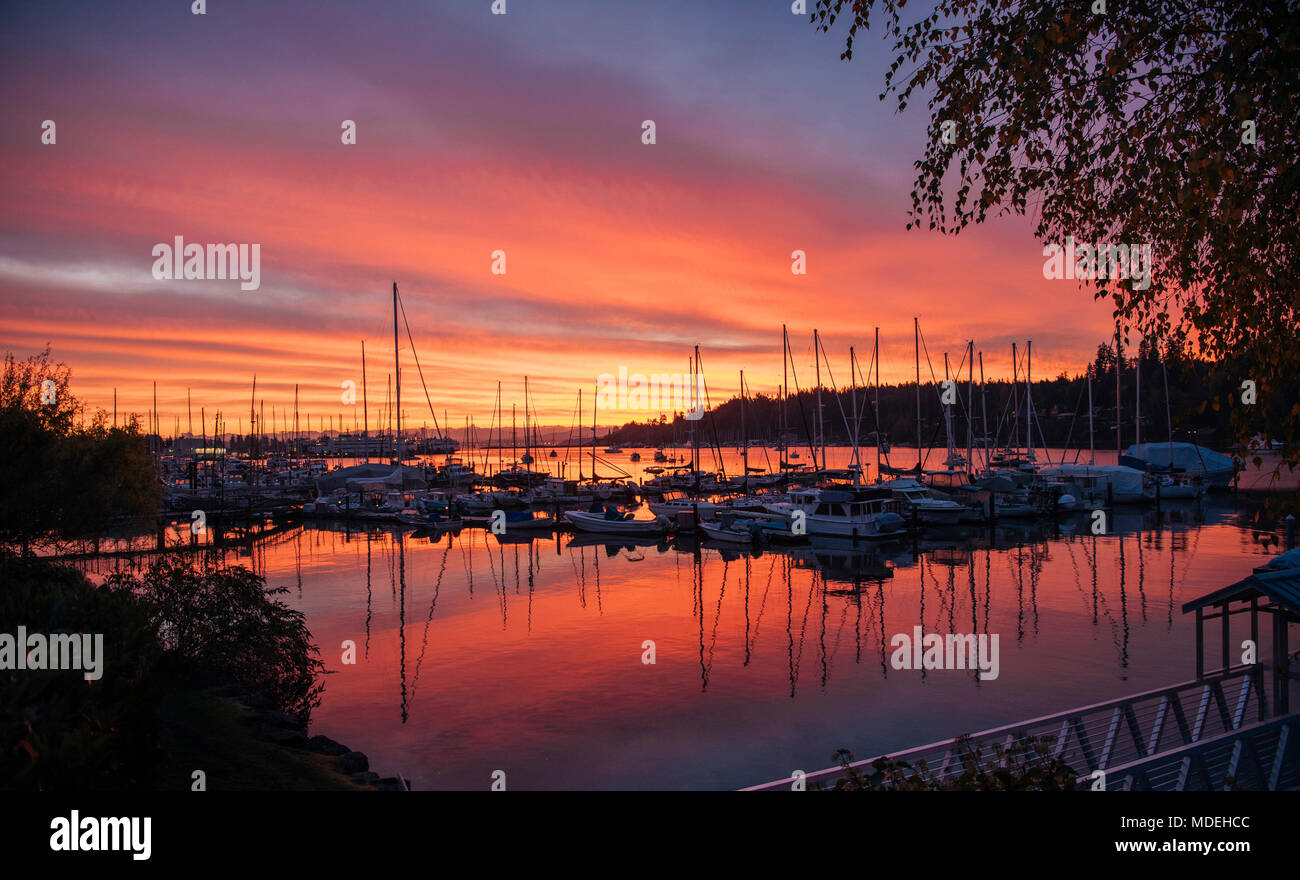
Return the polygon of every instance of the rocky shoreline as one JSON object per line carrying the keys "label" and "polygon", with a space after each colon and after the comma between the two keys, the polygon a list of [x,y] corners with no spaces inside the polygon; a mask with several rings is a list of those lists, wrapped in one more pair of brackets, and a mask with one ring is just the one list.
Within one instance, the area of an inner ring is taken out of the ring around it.
{"label": "rocky shoreline", "polygon": [[334,772],[355,785],[379,791],[409,791],[409,783],[400,776],[383,777],[370,769],[367,756],[321,734],[307,736],[307,725],[295,716],[273,710],[253,710],[249,720],[255,736],[278,746],[331,757]]}

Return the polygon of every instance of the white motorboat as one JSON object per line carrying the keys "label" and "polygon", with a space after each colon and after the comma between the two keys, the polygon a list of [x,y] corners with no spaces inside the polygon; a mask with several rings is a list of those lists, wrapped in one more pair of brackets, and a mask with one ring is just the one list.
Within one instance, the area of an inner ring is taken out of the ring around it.
{"label": "white motorboat", "polygon": [[566,511],[564,516],[574,527],[582,531],[595,533],[640,536],[652,536],[665,534],[669,526],[669,521],[660,515],[653,520],[640,520],[627,515],[625,519],[611,519],[604,513],[577,511]]}
{"label": "white motorboat", "polygon": [[950,499],[938,497],[927,487],[915,479],[907,478],[900,478],[877,484],[889,490],[900,504],[904,515],[909,516],[915,514],[919,522],[926,525],[956,525],[961,519],[966,510],[964,506]]}
{"label": "white motorboat", "polygon": [[880,539],[905,534],[905,521],[896,511],[890,491],[872,487],[863,489],[810,489],[791,491],[788,501],[764,504],[765,511],[789,521],[794,528],[802,515],[803,528],[808,535],[840,536],[867,539]]}
{"label": "white motorboat", "polygon": [[670,490],[664,492],[662,497],[658,500],[648,502],[648,507],[652,513],[672,518],[681,511],[694,512],[697,508],[702,518],[711,516],[717,509],[717,505],[704,501],[694,501],[683,492]]}

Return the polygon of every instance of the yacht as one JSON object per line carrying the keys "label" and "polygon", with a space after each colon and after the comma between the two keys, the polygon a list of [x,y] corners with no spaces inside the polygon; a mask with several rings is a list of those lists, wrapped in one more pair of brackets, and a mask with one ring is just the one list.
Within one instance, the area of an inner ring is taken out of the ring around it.
{"label": "yacht", "polygon": [[772,502],[764,505],[764,511],[795,523],[795,512],[802,512],[807,535],[840,536],[867,539],[881,539],[899,536],[905,534],[905,521],[896,511],[896,504],[889,490],[872,487],[861,489],[804,489],[791,492],[788,501]]}
{"label": "yacht", "polygon": [[964,506],[950,499],[938,497],[926,486],[913,478],[900,478],[877,484],[889,491],[894,499],[900,503],[903,514],[911,516],[914,510],[919,522],[926,525],[956,525],[961,519],[966,510]]}
{"label": "yacht", "polygon": [[648,502],[649,509],[657,515],[662,515],[673,517],[679,512],[698,510],[702,517],[708,517],[716,511],[717,505],[704,501],[694,501],[683,492],[675,490],[668,490],[663,492],[662,499]]}

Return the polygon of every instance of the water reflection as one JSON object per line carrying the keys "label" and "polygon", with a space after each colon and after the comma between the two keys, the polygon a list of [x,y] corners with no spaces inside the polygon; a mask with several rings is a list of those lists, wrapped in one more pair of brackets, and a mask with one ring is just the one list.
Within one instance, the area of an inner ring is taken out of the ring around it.
{"label": "water reflection", "polygon": [[[950,529],[899,542],[872,544],[823,537],[795,547],[720,547],[685,536],[671,541],[562,534],[498,537],[478,528],[437,535],[313,522],[225,552],[226,560],[252,565],[304,612],[330,673],[317,729],[366,752],[377,767],[412,777],[417,787],[481,788],[493,767],[506,767],[514,787],[736,787],[827,763],[835,747],[878,753],[1187,679],[1194,669],[1192,625],[1175,606],[1236,579],[1276,549],[1239,525],[1228,500],[1113,515],[1110,535],[1092,535],[1087,517]],[[1001,634],[1001,675],[991,681],[967,671],[894,670],[890,639],[918,625],[928,633]],[[365,645],[356,666],[341,666],[337,646],[349,638]],[[87,561],[99,573],[145,563],[137,556]],[[643,641],[656,642],[656,663],[642,663]],[[391,595],[381,593],[385,566]]]}

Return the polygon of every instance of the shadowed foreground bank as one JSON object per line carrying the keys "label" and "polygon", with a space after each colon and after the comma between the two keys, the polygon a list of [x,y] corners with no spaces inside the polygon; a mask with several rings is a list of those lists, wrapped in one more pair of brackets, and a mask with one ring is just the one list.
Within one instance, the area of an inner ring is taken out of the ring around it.
{"label": "shadowed foreground bank", "polygon": [[[370,774],[366,757],[322,736],[306,738],[306,727],[320,696],[320,664],[300,613],[282,604],[257,576],[242,568],[201,569],[190,564],[164,560],[139,576],[115,575],[98,588],[71,567],[7,554],[0,555],[0,629],[8,638],[81,634],[103,639],[98,653],[64,655],[60,665],[53,651],[32,654],[28,664],[65,667],[16,669],[11,656],[0,671],[0,788],[30,790],[212,789],[320,789],[397,788],[397,782]],[[67,668],[71,657],[77,657],[82,668]]]}

